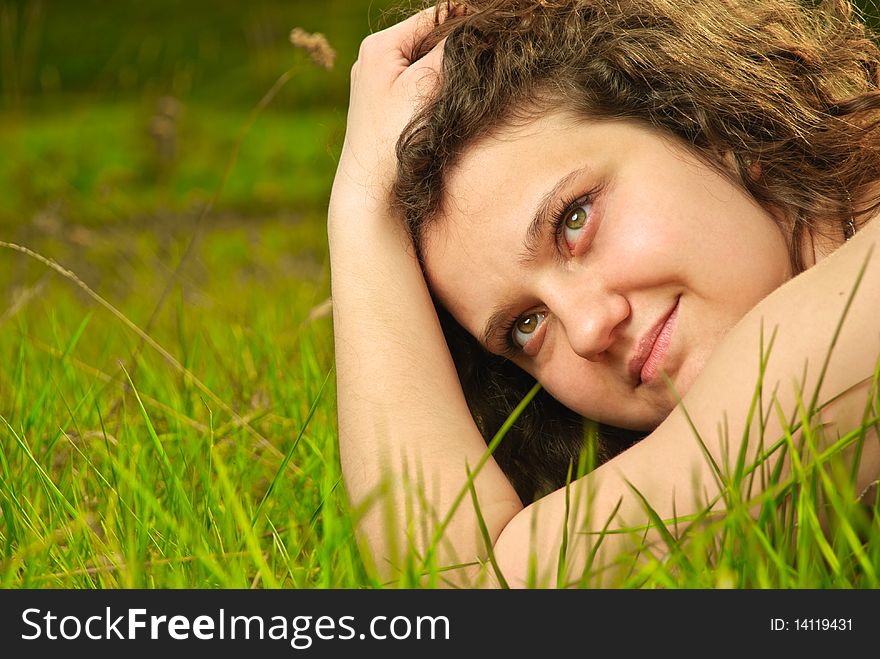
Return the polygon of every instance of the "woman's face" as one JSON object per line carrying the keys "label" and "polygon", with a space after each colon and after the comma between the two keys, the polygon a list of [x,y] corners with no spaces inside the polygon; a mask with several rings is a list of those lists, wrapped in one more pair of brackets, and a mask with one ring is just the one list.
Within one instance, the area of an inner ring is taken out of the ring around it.
{"label": "woman's face", "polygon": [[675,406],[676,394],[685,394],[722,336],[757,302],[792,276],[786,241],[772,215],[738,187],[686,149],[637,124],[621,121],[586,121],[558,111],[520,127],[506,128],[472,146],[449,173],[442,215],[428,233],[423,244],[426,275],[434,292],[459,323],[493,353],[506,355],[540,381],[548,391],[569,408],[597,421],[637,430],[652,430]]}

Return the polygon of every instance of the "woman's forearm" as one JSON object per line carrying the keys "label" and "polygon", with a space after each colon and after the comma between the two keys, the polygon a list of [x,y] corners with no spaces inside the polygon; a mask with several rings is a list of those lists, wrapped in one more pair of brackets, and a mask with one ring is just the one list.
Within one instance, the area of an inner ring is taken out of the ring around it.
{"label": "woman's forearm", "polygon": [[[329,221],[337,376],[340,448],[346,488],[355,506],[363,503],[366,515],[359,525],[381,574],[393,577],[399,558],[414,549],[422,556],[459,495],[465,493],[434,557],[438,566],[470,562],[486,554],[467,488],[467,468],[474,470],[487,448],[470,415],[421,271],[398,219],[375,213],[366,215],[342,203],[332,208]],[[518,497],[494,461],[489,460],[473,482],[492,541],[521,506]]]}

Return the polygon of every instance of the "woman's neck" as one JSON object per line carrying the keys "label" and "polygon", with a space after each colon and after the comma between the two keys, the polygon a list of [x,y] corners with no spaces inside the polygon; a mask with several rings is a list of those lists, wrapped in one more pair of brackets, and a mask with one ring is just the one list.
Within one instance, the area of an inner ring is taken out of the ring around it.
{"label": "woman's neck", "polygon": [[844,237],[836,238],[831,238],[826,235],[815,232],[805,231],[801,239],[801,251],[804,269],[808,269],[820,261],[833,252],[845,242]]}
{"label": "woman's neck", "polygon": [[[804,269],[808,269],[833,252],[848,240],[861,228],[875,221],[880,211],[859,221],[850,220],[849,227],[840,231],[840,236],[829,236],[821,232],[805,231],[802,235],[801,240],[802,256]],[[880,189],[875,192],[875,198],[880,196]]]}

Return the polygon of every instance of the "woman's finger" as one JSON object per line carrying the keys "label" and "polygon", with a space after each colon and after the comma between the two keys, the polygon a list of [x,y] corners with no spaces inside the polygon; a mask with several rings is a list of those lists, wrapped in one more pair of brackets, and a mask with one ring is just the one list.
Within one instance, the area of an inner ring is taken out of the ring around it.
{"label": "woman's finger", "polygon": [[370,58],[374,56],[385,61],[394,61],[395,64],[407,66],[411,63],[409,59],[414,44],[426,36],[435,25],[434,18],[436,9],[432,7],[423,10],[390,27],[366,37],[362,42],[358,59]]}
{"label": "woman's finger", "polygon": [[445,37],[440,41],[427,53],[422,57],[411,64],[408,70],[417,73],[428,70],[438,72],[441,70],[442,61],[446,39]]}
{"label": "woman's finger", "polygon": [[398,81],[405,86],[409,87],[415,91],[411,93],[415,99],[425,99],[433,95],[437,88],[441,71],[446,39],[444,38],[433,47],[429,52],[409,66],[400,74]]}

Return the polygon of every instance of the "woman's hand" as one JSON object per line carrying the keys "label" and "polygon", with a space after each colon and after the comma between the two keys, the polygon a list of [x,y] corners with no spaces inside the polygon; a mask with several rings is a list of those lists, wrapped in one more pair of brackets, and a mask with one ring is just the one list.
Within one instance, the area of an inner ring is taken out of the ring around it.
{"label": "woman's hand", "polygon": [[443,41],[415,63],[408,60],[413,46],[435,26],[435,8],[424,10],[389,28],[369,36],[361,44],[358,57],[351,70],[351,92],[345,140],[330,199],[330,218],[357,209],[358,213],[374,211],[384,212],[388,204],[388,195],[396,170],[395,144],[400,134],[421,104],[427,100],[436,83],[442,56]]}

